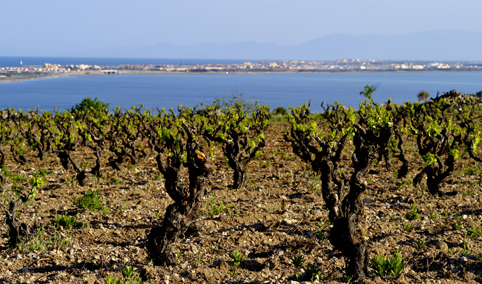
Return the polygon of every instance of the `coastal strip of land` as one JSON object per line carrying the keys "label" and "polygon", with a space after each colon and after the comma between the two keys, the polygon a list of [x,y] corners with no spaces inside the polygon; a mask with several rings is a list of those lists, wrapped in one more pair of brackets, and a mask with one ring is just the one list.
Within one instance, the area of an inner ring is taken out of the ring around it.
{"label": "coastal strip of land", "polygon": [[[25,73],[9,74],[9,76],[0,76],[0,83],[4,83],[24,81],[29,80],[47,79],[58,78],[72,77],[83,76],[111,76],[134,75],[189,75],[206,74],[210,74],[225,75],[225,73],[215,72],[196,73],[180,72],[158,71],[152,71],[130,70],[124,70],[119,72],[113,73],[105,73],[101,71],[84,71],[64,73],[35,73],[37,74]],[[249,74],[247,73],[239,73],[242,74]]]}
{"label": "coastal strip of land", "polygon": [[48,73],[19,73],[4,75],[0,75],[0,83],[8,83],[31,80],[59,78],[82,76],[114,76],[137,75],[251,75],[274,74],[313,74],[317,73],[321,74],[334,73],[404,73],[451,72],[482,72],[482,70],[468,70],[464,69],[460,70],[444,69],[446,70],[386,70],[372,71],[340,70],[336,71],[316,70],[306,70],[300,71],[286,70],[264,71],[213,71],[199,72],[165,71],[139,70],[123,70],[112,73],[108,73],[100,71],[81,71],[61,73],[54,72]]}

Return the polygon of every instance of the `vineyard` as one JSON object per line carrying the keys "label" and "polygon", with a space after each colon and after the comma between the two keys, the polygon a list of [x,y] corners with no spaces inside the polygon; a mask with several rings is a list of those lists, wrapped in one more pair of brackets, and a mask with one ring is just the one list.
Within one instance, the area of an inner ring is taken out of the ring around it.
{"label": "vineyard", "polygon": [[107,104],[89,99],[67,111],[41,112],[37,110],[22,111],[10,108],[0,112],[1,213],[4,221],[0,224],[0,283],[297,283],[301,282],[346,283],[482,283],[482,277],[482,153],[481,145],[482,99],[450,91],[422,103],[377,103],[372,100],[373,87],[366,86],[361,93],[365,98],[356,109],[322,103],[323,113],[310,113],[310,103],[287,110],[239,100],[191,108],[146,110],[141,107],[109,110]]}

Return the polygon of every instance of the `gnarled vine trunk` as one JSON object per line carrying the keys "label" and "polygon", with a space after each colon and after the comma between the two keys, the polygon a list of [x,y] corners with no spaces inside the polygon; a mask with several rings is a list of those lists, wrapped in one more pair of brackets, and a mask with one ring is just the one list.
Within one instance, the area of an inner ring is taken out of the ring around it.
{"label": "gnarled vine trunk", "polygon": [[[22,203],[27,202],[34,192],[33,188],[28,194],[22,194],[17,200],[13,200],[9,202],[9,208],[5,212],[6,218],[5,222],[9,228],[8,234],[9,238],[9,244],[8,244],[10,248],[16,248],[18,243],[22,240],[22,237],[28,237],[30,231],[28,225],[24,223],[20,223],[16,216],[17,212],[17,207]],[[2,182],[3,183],[7,180],[0,174]]]}
{"label": "gnarled vine trunk", "polygon": [[[377,154],[376,141],[367,141],[366,137],[372,135],[368,133],[363,133],[354,139],[355,151],[352,157],[354,171],[349,182],[349,193],[343,198],[340,196],[341,203],[334,203],[330,209],[330,218],[333,223],[333,227],[330,234],[330,241],[335,248],[341,251],[344,255],[348,256],[347,271],[348,275],[353,275],[358,279],[362,279],[366,277],[369,260],[367,245],[362,237],[362,233],[357,226],[363,218],[364,211],[361,199],[361,194],[365,192],[367,187],[365,176],[369,171]],[[364,131],[360,126],[359,128],[360,132]]]}
{"label": "gnarled vine trunk", "polygon": [[197,134],[194,129],[190,128],[187,124],[182,124],[189,136],[182,147],[187,151],[187,165],[189,177],[189,184],[187,188],[181,184],[180,176],[180,172],[182,164],[182,151],[173,154],[167,158],[167,165],[164,165],[162,160],[163,156],[161,152],[156,158],[160,172],[164,175],[166,191],[175,202],[168,206],[162,225],[151,230],[147,238],[147,249],[151,258],[156,265],[172,265],[176,263],[175,248],[175,241],[191,227],[195,224],[198,214],[198,210],[205,193],[205,185],[208,174],[212,171],[199,143],[192,138]]}
{"label": "gnarled vine trunk", "polygon": [[236,143],[231,140],[224,145],[223,149],[224,153],[227,158],[227,162],[229,166],[233,169],[234,173],[233,174],[233,181],[232,188],[235,189],[243,188],[246,184],[246,165],[248,161],[247,159],[242,159],[243,152],[241,151],[239,143],[240,142]]}

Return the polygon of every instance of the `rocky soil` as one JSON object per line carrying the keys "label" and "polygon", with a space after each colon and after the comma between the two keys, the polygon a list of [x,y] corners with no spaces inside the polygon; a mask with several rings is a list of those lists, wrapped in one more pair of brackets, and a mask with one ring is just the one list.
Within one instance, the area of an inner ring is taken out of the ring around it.
{"label": "rocky soil", "polygon": [[[230,190],[232,171],[227,168],[219,147],[212,162],[215,169],[210,180],[209,191],[200,213],[201,230],[178,240],[178,265],[174,267],[152,266],[144,248],[147,232],[162,221],[165,209],[172,201],[164,190],[163,180],[158,174],[154,156],[147,157],[134,167],[124,163],[122,172],[110,170],[106,159],[102,178],[89,176],[86,186],[80,187],[76,182],[72,171],[68,172],[63,169],[58,158],[51,154],[41,163],[31,152],[28,165],[20,166],[9,160],[7,170],[11,173],[29,178],[41,169],[48,171],[45,186],[35,195],[35,201],[18,207],[18,215],[22,221],[33,227],[36,222],[43,223],[42,242],[48,250],[9,249],[5,222],[0,223],[0,283],[104,283],[104,278],[110,275],[122,279],[121,268],[134,265],[145,283],[297,283],[296,277],[304,271],[294,266],[291,257],[298,255],[305,256],[305,264],[316,264],[321,270],[318,282],[329,283],[348,283],[344,274],[344,258],[324,239],[330,228],[320,190],[320,181],[293,152],[282,136],[285,124],[281,122],[272,126],[266,135],[267,144],[260,158],[252,161],[249,166],[249,186],[239,190]],[[394,171],[399,163],[393,160],[394,169],[388,172],[383,162],[378,163],[368,178],[369,190],[364,198],[365,216],[362,222],[363,237],[369,244],[371,257],[392,255],[393,249],[402,252],[405,267],[399,276],[375,277],[366,279],[364,283],[482,283],[482,247],[481,243],[482,201],[481,171],[479,165],[467,159],[459,159],[455,173],[444,181],[442,188],[446,195],[440,198],[428,194],[426,187],[415,188],[410,181],[422,166],[422,160],[415,152],[415,145],[409,143],[411,167],[408,179],[397,180]],[[96,212],[81,210],[72,201],[87,189],[99,190],[104,209]],[[83,228],[71,229],[54,226],[50,220],[63,214],[76,215],[77,220],[84,223]],[[95,165],[92,150],[86,148],[78,157],[91,166]],[[241,252],[244,258],[236,272],[230,255],[233,250]],[[5,195],[10,193],[12,181],[8,180],[3,193],[1,213],[5,219]],[[414,204],[421,218],[410,221],[404,217]],[[350,175],[350,146],[346,149],[343,171]],[[31,248],[35,248],[32,238],[29,243]]]}

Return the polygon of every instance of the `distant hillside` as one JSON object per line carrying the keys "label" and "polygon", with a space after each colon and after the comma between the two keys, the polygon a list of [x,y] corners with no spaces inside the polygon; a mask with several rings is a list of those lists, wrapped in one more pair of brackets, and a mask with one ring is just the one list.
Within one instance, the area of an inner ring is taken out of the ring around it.
{"label": "distant hillside", "polygon": [[122,47],[107,49],[94,50],[82,53],[74,52],[54,52],[46,50],[35,50],[23,51],[13,50],[7,47],[0,47],[0,56],[54,56],[109,57],[158,58],[189,58],[212,59],[243,59],[248,58],[270,60],[330,60],[344,58],[350,58],[388,60],[434,60],[457,61],[482,61],[482,33],[455,30],[451,31],[432,31],[412,33],[392,36],[372,35],[356,36],[341,34],[335,34],[317,39],[296,46],[284,46],[272,43],[262,44],[251,41],[226,44],[214,43],[204,43],[189,45],[177,45],[166,43],[160,43],[156,45],[142,48]]}
{"label": "distant hillside", "polygon": [[311,56],[316,56],[321,59],[325,56],[330,59],[347,58],[399,60],[462,60],[473,61],[482,60],[482,53],[480,48],[482,45],[482,33],[462,31],[430,31],[391,36],[372,35],[358,36],[354,36],[342,34],[337,34],[328,36],[305,43],[299,46],[300,50]]}

